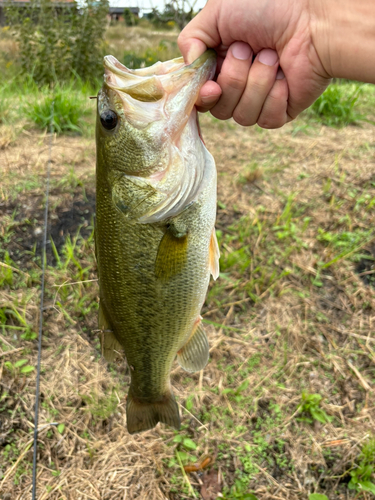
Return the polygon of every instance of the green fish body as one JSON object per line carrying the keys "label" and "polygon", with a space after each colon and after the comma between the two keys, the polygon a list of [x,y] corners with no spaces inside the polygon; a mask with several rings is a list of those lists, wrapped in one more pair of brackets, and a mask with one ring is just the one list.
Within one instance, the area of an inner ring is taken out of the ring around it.
{"label": "green fish body", "polygon": [[98,95],[98,109],[96,135],[97,155],[96,190],[96,221],[95,236],[100,294],[99,327],[102,332],[102,346],[105,357],[111,361],[117,352],[124,350],[131,374],[131,382],[127,402],[127,426],[130,434],[152,428],[160,421],[179,429],[180,420],[178,407],[171,390],[170,373],[176,354],[181,367],[190,372],[201,370],[208,361],[208,342],[201,323],[200,312],[205,299],[211,273],[217,278],[219,253],[214,228],[216,212],[216,170],[214,161],[200,138],[194,103],[201,87],[214,72],[215,58],[213,51],[208,51],[190,66],[186,66],[181,58],[131,72],[110,55],[105,58],[105,82]]}

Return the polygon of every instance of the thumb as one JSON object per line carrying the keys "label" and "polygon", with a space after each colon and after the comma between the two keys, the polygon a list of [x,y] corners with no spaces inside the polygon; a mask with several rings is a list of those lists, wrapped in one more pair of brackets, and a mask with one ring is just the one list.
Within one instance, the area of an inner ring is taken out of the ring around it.
{"label": "thumb", "polygon": [[219,34],[217,25],[218,11],[220,0],[209,0],[207,4],[197,16],[183,29],[178,38],[178,45],[186,63],[190,64],[206,51],[207,48],[214,48],[221,44],[221,38]]}

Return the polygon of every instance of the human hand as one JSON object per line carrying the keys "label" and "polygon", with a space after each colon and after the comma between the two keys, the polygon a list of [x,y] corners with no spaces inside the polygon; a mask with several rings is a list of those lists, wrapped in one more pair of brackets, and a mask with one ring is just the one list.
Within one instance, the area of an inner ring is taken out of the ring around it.
{"label": "human hand", "polygon": [[247,126],[257,124],[264,128],[278,128],[294,118],[302,111],[312,104],[324,90],[330,81],[330,76],[325,70],[314,46],[311,21],[314,14],[311,10],[311,1],[303,0],[221,0],[208,0],[206,7],[189,23],[181,33],[178,40],[179,47],[187,63],[191,63],[208,48],[214,48],[218,55],[218,67],[216,81],[209,81],[202,88],[196,105],[200,111],[210,111],[218,119],[227,119],[231,117],[241,125]]}

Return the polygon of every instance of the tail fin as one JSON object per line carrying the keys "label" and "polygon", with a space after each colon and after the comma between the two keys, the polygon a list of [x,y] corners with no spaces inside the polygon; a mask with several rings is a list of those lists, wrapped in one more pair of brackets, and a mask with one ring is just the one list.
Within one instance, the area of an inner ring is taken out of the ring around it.
{"label": "tail fin", "polygon": [[150,403],[146,402],[141,402],[134,397],[130,388],[127,400],[126,410],[127,418],[127,428],[129,433],[131,434],[152,429],[159,422],[167,424],[177,429],[180,429],[180,417],[178,407],[175,399],[172,393],[167,394],[162,401],[154,402]]}

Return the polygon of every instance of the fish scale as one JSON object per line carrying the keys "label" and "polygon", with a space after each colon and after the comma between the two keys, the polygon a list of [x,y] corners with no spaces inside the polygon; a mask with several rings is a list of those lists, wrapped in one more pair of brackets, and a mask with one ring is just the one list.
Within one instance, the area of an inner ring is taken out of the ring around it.
{"label": "fish scale", "polygon": [[199,136],[194,103],[201,87],[213,73],[215,66],[215,53],[208,51],[190,66],[182,65],[182,58],[146,69],[130,71],[113,58],[105,58],[105,83],[98,95],[96,196],[97,202],[95,236],[100,296],[99,324],[103,352],[108,361],[124,353],[130,368],[131,382],[127,399],[127,426],[130,434],[154,427],[159,421],[180,428],[179,410],[171,389],[170,374],[176,355],[181,367],[190,372],[201,370],[208,360],[208,343],[200,319],[200,312],[205,299],[211,273],[217,278],[219,253],[214,228],[216,212],[216,169],[213,159]]}

